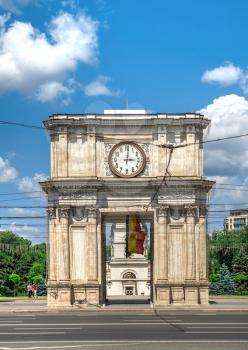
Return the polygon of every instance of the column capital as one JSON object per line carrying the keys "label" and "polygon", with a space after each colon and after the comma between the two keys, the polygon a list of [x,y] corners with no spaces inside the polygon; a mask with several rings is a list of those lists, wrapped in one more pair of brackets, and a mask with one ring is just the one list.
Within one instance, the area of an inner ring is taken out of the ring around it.
{"label": "column capital", "polygon": [[59,218],[69,218],[70,212],[70,208],[68,207],[60,207],[58,210]]}
{"label": "column capital", "polygon": [[93,207],[86,207],[88,218],[96,218],[97,216],[98,211],[97,208],[92,206]]}
{"label": "column capital", "polygon": [[186,212],[186,216],[189,217],[195,217],[196,215],[196,211],[198,208],[197,206],[189,205],[190,206],[186,206],[184,207]]}
{"label": "column capital", "polygon": [[47,215],[49,219],[55,219],[56,217],[56,208],[54,207],[48,207],[47,210]]}
{"label": "column capital", "polygon": [[167,216],[169,211],[169,206],[165,205],[161,205],[156,208],[157,210],[157,214],[158,218],[160,216]]}

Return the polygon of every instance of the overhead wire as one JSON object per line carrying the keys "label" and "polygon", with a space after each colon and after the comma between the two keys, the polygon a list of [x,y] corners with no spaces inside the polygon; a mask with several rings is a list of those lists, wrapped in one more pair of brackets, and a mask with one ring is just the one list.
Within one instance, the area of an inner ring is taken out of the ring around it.
{"label": "overhead wire", "polygon": [[[189,146],[203,144],[217,142],[223,141],[227,140],[240,138],[248,136],[248,133],[234,135],[220,138],[205,140],[193,142],[182,144],[176,145],[178,144],[173,145],[174,148],[181,148]],[[11,125],[28,128],[46,131],[48,131],[48,129],[44,127],[30,124],[26,124],[13,121],[8,121],[0,120],[0,124],[5,125]],[[160,147],[166,147],[170,145],[164,145],[156,144],[152,143],[152,145]],[[130,134],[129,132],[129,136],[132,135],[137,138],[137,134]],[[110,138],[114,141],[118,139],[114,138]],[[160,134],[162,133],[155,132],[155,134]],[[119,139],[119,140],[124,141],[124,139]],[[60,131],[56,133],[61,133]],[[104,139],[106,139],[105,136]]]}
{"label": "overhead wire", "polygon": [[[154,193],[150,202],[147,206],[146,211],[151,204],[152,204],[160,190],[161,186],[165,183],[168,176],[171,176],[168,169],[170,164],[173,151],[178,148],[188,147],[188,146],[204,144],[222,141],[227,140],[240,138],[248,136],[248,132],[244,134],[242,134],[225,137],[209,140],[205,140],[176,145],[178,144],[163,144],[165,145],[151,143],[152,145],[160,147],[169,149],[169,159],[167,164],[165,173],[162,179]],[[34,125],[15,122],[6,121],[0,120],[0,124],[5,125],[11,125],[34,129],[47,131],[47,129],[43,127]],[[214,190],[238,190],[234,188],[228,188],[228,189],[221,187],[215,187]],[[25,216],[26,217],[3,217],[1,218],[18,219],[23,219],[23,218],[27,219],[31,217]],[[1,201],[9,201],[22,200],[25,198],[14,198],[10,199],[4,199]],[[229,185],[233,187],[237,187],[240,186],[245,187],[245,185],[221,184],[223,186]],[[24,199],[45,199],[38,197],[27,197]],[[210,211],[211,212],[226,212],[230,210],[212,211]],[[247,191],[243,189],[238,191],[248,192]],[[0,194],[1,195],[14,195],[12,194]],[[33,191],[31,193],[38,192],[43,192],[39,191]],[[31,191],[26,191],[25,193],[30,193]],[[118,140],[112,138],[113,142],[114,141]],[[40,218],[42,217],[32,217],[33,218]],[[104,137],[104,141],[108,138]],[[124,141],[123,138],[119,140]],[[236,203],[232,205],[237,205]],[[45,218],[44,215],[42,218]],[[20,193],[15,194],[21,194]],[[230,205],[232,204],[227,204]]]}

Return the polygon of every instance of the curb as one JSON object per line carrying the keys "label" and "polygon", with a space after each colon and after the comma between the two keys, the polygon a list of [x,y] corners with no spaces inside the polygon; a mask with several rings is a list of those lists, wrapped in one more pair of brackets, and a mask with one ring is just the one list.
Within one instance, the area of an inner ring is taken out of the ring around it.
{"label": "curb", "polygon": [[76,313],[80,312],[85,313],[97,312],[101,313],[120,312],[128,312],[126,313],[135,312],[147,312],[147,313],[172,311],[191,312],[235,312],[248,313],[248,308],[210,308],[155,308],[151,308],[141,309],[143,308],[136,309],[118,308],[114,309],[102,308],[81,308],[83,309],[63,310],[58,310],[36,309],[19,309],[21,310],[14,309],[4,310],[0,310],[0,314],[4,314],[35,313],[63,313],[67,312],[72,313]]}

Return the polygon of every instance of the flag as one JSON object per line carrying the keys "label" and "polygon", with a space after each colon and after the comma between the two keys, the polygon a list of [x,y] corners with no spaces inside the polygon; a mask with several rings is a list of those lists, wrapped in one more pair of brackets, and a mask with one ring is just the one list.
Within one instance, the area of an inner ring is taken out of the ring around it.
{"label": "flag", "polygon": [[139,220],[137,216],[135,215],[129,215],[127,219],[127,255],[130,255],[131,253],[144,254],[144,245],[145,235],[144,231],[143,231]]}

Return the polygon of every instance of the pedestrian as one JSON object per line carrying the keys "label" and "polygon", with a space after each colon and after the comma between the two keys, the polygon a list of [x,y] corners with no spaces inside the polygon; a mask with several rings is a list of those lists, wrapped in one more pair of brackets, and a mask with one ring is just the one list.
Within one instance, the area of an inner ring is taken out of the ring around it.
{"label": "pedestrian", "polygon": [[29,297],[30,299],[33,294],[32,288],[32,284],[30,282],[27,286],[28,297]]}
{"label": "pedestrian", "polygon": [[34,298],[37,298],[37,292],[38,286],[35,282],[32,286],[32,290]]}

